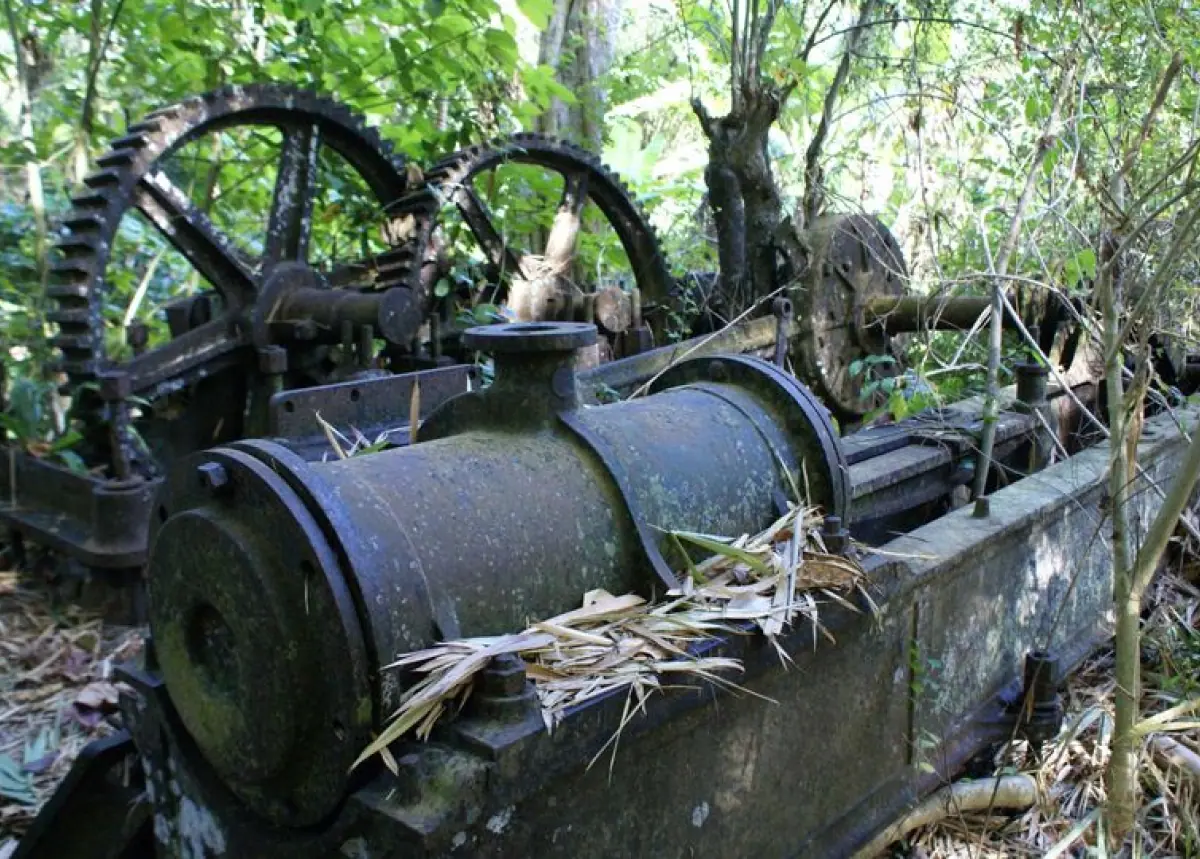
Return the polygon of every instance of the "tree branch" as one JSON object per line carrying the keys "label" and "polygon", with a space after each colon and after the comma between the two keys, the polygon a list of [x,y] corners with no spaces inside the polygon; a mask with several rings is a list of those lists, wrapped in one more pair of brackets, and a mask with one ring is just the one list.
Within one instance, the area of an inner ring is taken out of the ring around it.
{"label": "tree branch", "polygon": [[801,61],[806,62],[811,52],[817,43],[817,36],[826,19],[839,0],[830,0],[827,4],[818,17],[798,57]]}
{"label": "tree branch", "polygon": [[816,217],[822,204],[824,196],[822,188],[823,182],[818,162],[831,124],[833,110],[850,71],[851,59],[864,25],[874,10],[877,0],[863,0],[859,17],[859,27],[853,30],[847,38],[845,50],[825,98],[820,123],[806,151],[804,172],[805,186],[803,207],[804,223],[809,224]]}

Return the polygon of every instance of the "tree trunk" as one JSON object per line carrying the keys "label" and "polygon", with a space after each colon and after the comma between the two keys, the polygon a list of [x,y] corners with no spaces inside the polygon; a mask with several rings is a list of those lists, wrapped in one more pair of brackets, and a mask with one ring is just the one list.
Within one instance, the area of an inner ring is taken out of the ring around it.
{"label": "tree trunk", "polygon": [[602,79],[612,66],[624,0],[556,0],[554,11],[542,36],[538,62],[555,68],[558,81],[576,94],[577,103],[569,106],[556,99],[539,121],[539,131],[566,138],[596,153],[602,148],[604,139],[604,117],[607,98]]}
{"label": "tree trunk", "polygon": [[19,123],[19,132],[26,159],[25,169],[27,193],[35,227],[35,245],[39,277],[44,289],[48,268],[48,233],[44,189],[35,139],[32,113],[35,91],[34,75],[37,57],[29,58],[27,52],[34,37],[30,34],[23,34],[10,0],[3,0],[7,26],[14,48],[17,76],[17,91]]}
{"label": "tree trunk", "polygon": [[775,182],[767,147],[769,130],[777,119],[786,94],[763,79],[747,79],[731,113],[721,118],[712,118],[698,100],[692,104],[709,143],[709,161],[705,175],[717,229],[721,280],[717,291],[725,307],[713,309],[727,316],[734,315],[774,289],[777,249],[784,217],[782,200]]}
{"label": "tree trunk", "polygon": [[[762,71],[762,62],[774,20],[782,3],[733,0],[731,8],[733,22],[731,48],[731,109],[725,117],[713,118],[698,99],[691,105],[709,142],[709,163],[705,176],[717,228],[720,277],[710,310],[728,320],[769,295],[777,288],[776,280],[780,256],[793,275],[803,271],[808,253],[790,218],[786,217],[768,154],[769,133],[794,85],[778,86]],[[872,16],[877,0],[862,0],[857,25],[846,34],[845,51],[834,82],[826,95],[822,120],[806,153],[808,188],[805,201],[816,211],[820,175],[819,164],[833,111],[852,66],[854,48]],[[797,55],[805,62],[819,30],[836,3],[831,0],[820,14],[812,34]]]}

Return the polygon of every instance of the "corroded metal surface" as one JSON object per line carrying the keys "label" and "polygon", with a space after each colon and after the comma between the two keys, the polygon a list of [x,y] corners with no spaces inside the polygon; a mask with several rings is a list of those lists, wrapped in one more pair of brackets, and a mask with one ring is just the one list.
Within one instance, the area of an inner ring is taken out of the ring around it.
{"label": "corroded metal surface", "polygon": [[[1072,666],[1107,634],[1112,563],[1094,528],[1103,503],[1107,450],[1093,447],[1030,477],[992,488],[986,516],[965,507],[926,522],[864,557],[879,615],[825,605],[820,619],[836,640],[812,646],[812,631],[803,623],[779,639],[796,664],[785,668],[755,634],[717,638],[695,652],[743,659],[749,695],[725,696],[717,685],[665,691],[628,723],[624,694],[613,694],[571,713],[548,734],[516,666],[495,664],[486,671],[474,702],[426,742],[395,745],[396,773],[379,766],[349,782],[344,767],[412,680],[376,672],[387,657],[438,638],[511,631],[532,618],[573,605],[584,588],[661,589],[653,533],[636,522],[764,521],[774,515],[775,460],[816,462],[829,444],[854,506],[837,510],[835,476],[823,501],[856,527],[875,495],[915,479],[937,482],[970,445],[976,422],[971,404],[837,440],[826,422],[804,426],[815,406],[779,380],[772,364],[739,357],[700,358],[667,373],[646,399],[604,407],[580,406],[571,382],[571,352],[595,337],[586,327],[520,326],[474,337],[497,358],[495,391],[456,397],[429,419],[431,438],[410,448],[322,465],[308,465],[278,446],[251,441],[198,456],[168,484],[154,565],[163,574],[154,630],[161,670],[130,671],[122,708],[139,754],[161,859],[252,855],[266,859],[334,857],[848,855],[922,794],[944,782],[980,749],[1019,730],[1035,738],[1052,729],[1059,712],[1046,677],[1028,677],[1047,658]],[[1187,443],[1169,418],[1150,418],[1137,454],[1149,486],[1172,472]],[[1029,383],[1001,421],[1013,455],[1034,430]],[[620,728],[623,736],[613,765],[587,766]],[[504,412],[523,375],[538,382],[513,415]],[[1147,522],[1158,496],[1138,487],[1135,522]],[[1039,699],[1023,707],[1023,678]]]}
{"label": "corroded metal surface", "polygon": [[308,464],[276,444],[248,441],[182,462],[162,492],[149,568],[152,630],[173,706],[199,748],[232,790],[255,811],[283,825],[312,825],[331,811],[345,788],[344,771],[382,715],[396,708],[405,685],[375,672],[390,656],[427,646],[436,639],[498,634],[523,627],[527,619],[561,613],[591,589],[650,594],[676,582],[671,571],[681,565],[664,530],[685,528],[714,534],[758,531],[778,516],[805,463],[814,502],[839,515],[845,512],[844,470],[829,419],[800,385],[765,361],[727,357],[721,371],[682,364],[644,400],[582,409],[572,368],[576,351],[596,341],[595,326],[561,323],[488,327],[467,332],[472,343],[495,356],[496,380],[488,389],[451,400],[427,419],[419,445],[338,461]]}
{"label": "corroded metal surface", "polygon": [[[875,218],[859,215],[838,215],[821,218],[803,233],[813,252],[802,284],[792,291],[795,315],[793,352],[798,374],[841,420],[856,420],[882,403],[883,393],[863,395],[865,386],[872,376],[869,372],[850,373],[853,363],[872,356],[902,358],[902,351],[889,335],[863,323],[864,302],[873,297],[903,295],[908,273],[900,248],[888,229]],[[896,363],[871,365],[876,374],[895,375],[899,368]]]}

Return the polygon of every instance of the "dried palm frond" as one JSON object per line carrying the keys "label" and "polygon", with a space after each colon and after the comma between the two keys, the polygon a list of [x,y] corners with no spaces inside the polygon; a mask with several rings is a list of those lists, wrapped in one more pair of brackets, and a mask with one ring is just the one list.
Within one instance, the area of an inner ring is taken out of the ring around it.
{"label": "dried palm frond", "polygon": [[689,565],[680,585],[653,604],[634,594],[615,596],[601,590],[586,593],[579,608],[532,624],[523,632],[505,636],[452,641],[400,657],[388,667],[406,669],[423,677],[405,693],[399,708],[383,732],[363,751],[355,765],[409,734],[426,740],[441,717],[458,710],[469,696],[474,678],[496,655],[517,654],[525,661],[547,728],[552,730],[570,709],[622,690],[628,694],[622,725],[642,711],[649,696],[671,684],[706,682],[738,690],[726,676],[743,668],[736,658],[695,655],[695,646],[718,635],[743,633],[749,621],[774,644],[785,666],[791,659],[776,638],[800,619],[812,625],[814,647],[820,634],[833,641],[818,619],[820,600],[826,599],[857,610],[845,597],[856,590],[865,595],[866,575],[854,561],[826,553],[820,540],[818,510],[795,506],[758,536],[744,535],[734,539],[681,531],[667,532],[671,541],[682,550],[684,543],[708,553],[707,558]]}

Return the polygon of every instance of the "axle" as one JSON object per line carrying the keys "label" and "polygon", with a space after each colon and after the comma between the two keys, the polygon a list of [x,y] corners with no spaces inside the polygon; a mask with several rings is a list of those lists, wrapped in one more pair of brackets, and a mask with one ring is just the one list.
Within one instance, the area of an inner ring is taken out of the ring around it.
{"label": "axle", "polygon": [[892,332],[914,332],[922,330],[969,330],[982,315],[990,310],[991,301],[988,297],[965,296],[951,297],[939,296],[879,296],[867,298],[863,303],[863,324],[868,327],[877,326]]}

